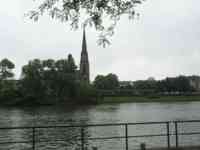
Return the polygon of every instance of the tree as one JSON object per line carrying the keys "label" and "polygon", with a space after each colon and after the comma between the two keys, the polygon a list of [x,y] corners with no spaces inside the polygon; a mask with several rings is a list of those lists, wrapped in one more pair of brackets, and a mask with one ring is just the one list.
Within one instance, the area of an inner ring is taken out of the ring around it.
{"label": "tree", "polygon": [[45,87],[42,80],[44,70],[43,67],[42,61],[38,59],[34,59],[33,61],[29,61],[29,63],[27,65],[23,66],[22,70],[22,74],[21,85],[22,86],[21,90],[22,90],[25,97],[35,99],[43,98],[44,96]]}
{"label": "tree", "polygon": [[51,59],[46,59],[48,60],[43,60],[42,65],[43,63],[43,82],[45,86],[45,96],[48,97],[55,97],[55,91],[54,93],[55,87],[55,83],[54,79],[55,80],[57,76],[56,75],[56,71],[55,60]]}
{"label": "tree", "polygon": [[14,63],[13,63],[9,60],[6,58],[0,61],[0,80],[6,80],[13,77],[15,75],[12,73],[12,69],[16,68],[15,67]]}
{"label": "tree", "polygon": [[114,74],[110,74],[112,73],[108,74],[105,78],[106,82],[105,82],[107,90],[108,89],[114,89],[119,87],[119,83],[118,76]]}
{"label": "tree", "polygon": [[6,58],[0,61],[0,98],[2,103],[10,103],[14,102],[15,99],[19,97],[20,94],[17,88],[17,85],[18,81],[11,79],[14,77],[14,73],[12,71],[15,67],[14,63]]}
{"label": "tree", "polygon": [[[139,4],[140,4],[145,0],[43,0],[43,1],[36,10],[30,11],[28,14],[29,17],[35,21],[37,21],[41,15],[47,13],[49,14],[51,18],[60,20],[62,22],[66,22],[70,23],[70,24],[73,29],[77,29],[80,25],[79,24],[81,19],[85,18],[82,23],[84,27],[85,26],[89,25],[90,26],[94,26],[96,30],[101,31],[101,32],[98,43],[105,45],[110,43],[107,39],[108,36],[112,36],[114,32],[114,28],[120,19],[122,15],[127,14],[130,19],[135,18],[133,17],[138,16],[138,14],[135,10],[135,7]],[[109,25],[107,27],[106,25],[109,21]]]}
{"label": "tree", "polygon": [[191,86],[190,82],[189,77],[183,76],[180,76],[171,78],[168,77],[165,79],[157,82],[157,87],[160,92],[190,92],[194,90],[195,89]]}
{"label": "tree", "polygon": [[85,84],[84,82],[80,82],[76,85],[77,87],[77,93],[76,98],[78,101],[76,102],[83,104],[92,103],[96,103],[98,99],[98,95],[97,91],[95,87],[89,84]]}
{"label": "tree", "polygon": [[94,83],[93,83],[95,88],[100,89],[105,89],[104,80],[105,77],[102,75],[97,75],[94,81]]}
{"label": "tree", "polygon": [[75,62],[73,57],[70,53],[68,56],[68,59],[69,71],[73,73],[76,71],[77,67],[75,64]]}
{"label": "tree", "polygon": [[55,69],[55,61],[52,59],[47,59],[49,60],[44,60],[42,63],[44,69],[46,70],[50,70],[51,71]]}
{"label": "tree", "polygon": [[63,99],[71,97],[75,95],[76,68],[77,68],[73,59],[72,55],[68,55],[68,59],[62,59],[55,61],[51,59],[45,60],[42,61],[38,59],[34,59],[33,61],[29,61],[29,63],[23,67],[22,72],[22,78],[21,83],[23,91],[25,97],[31,97],[35,99],[48,98]]}
{"label": "tree", "polygon": [[191,92],[192,91],[192,87],[191,86],[188,78],[184,76],[178,76],[180,77],[176,77],[175,83],[177,91],[182,92]]}
{"label": "tree", "polygon": [[76,68],[77,68],[73,60],[74,60],[72,56],[69,55],[69,58],[65,60],[61,59],[61,60],[56,61],[55,65],[56,67],[56,77],[54,81],[57,81],[54,83],[56,88],[55,93],[56,93],[58,97],[63,97],[61,98],[67,97],[71,97],[75,95],[75,87],[74,89],[76,78]]}
{"label": "tree", "polygon": [[119,87],[119,81],[117,75],[113,74],[109,73],[111,74],[105,75],[107,76],[99,75],[95,78],[94,85],[97,89],[115,89]]}

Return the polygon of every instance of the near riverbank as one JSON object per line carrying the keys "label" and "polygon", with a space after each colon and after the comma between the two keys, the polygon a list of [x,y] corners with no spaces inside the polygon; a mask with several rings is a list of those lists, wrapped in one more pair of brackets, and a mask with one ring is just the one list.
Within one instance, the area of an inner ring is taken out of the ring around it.
{"label": "near riverbank", "polygon": [[99,99],[99,103],[120,103],[137,102],[137,103],[144,102],[187,102],[196,101],[200,101],[200,95],[195,95],[191,96],[117,96],[105,97],[100,100]]}

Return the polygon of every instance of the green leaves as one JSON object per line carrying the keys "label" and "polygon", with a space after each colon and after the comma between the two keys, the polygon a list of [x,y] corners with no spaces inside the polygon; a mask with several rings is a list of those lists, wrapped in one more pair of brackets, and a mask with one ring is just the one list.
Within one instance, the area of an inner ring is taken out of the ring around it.
{"label": "green leaves", "polygon": [[14,69],[15,65],[9,60],[7,58],[3,59],[0,63],[1,67],[4,67],[8,69]]}
{"label": "green leaves", "polygon": [[16,83],[17,83],[16,81],[12,79],[14,77],[14,73],[12,71],[15,67],[14,63],[6,58],[0,61],[0,97],[1,103],[8,103],[10,101],[14,101],[12,100],[18,96],[17,93]]}
{"label": "green leaves", "polygon": [[38,21],[40,13],[39,15],[39,12],[35,11],[30,11],[29,14],[26,14],[30,17],[29,18],[35,21]]}
{"label": "green leaves", "polygon": [[43,15],[45,12],[50,15],[51,18],[60,20],[62,22],[67,22],[71,25],[72,29],[78,29],[80,25],[85,27],[86,26],[94,27],[96,30],[100,32],[101,36],[105,37],[101,39],[107,39],[105,40],[100,40],[99,44],[105,47],[105,46],[109,44],[111,42],[108,42],[108,38],[112,36],[113,34],[101,34],[104,32],[109,32],[108,28],[109,29],[112,29],[114,34],[114,32],[115,26],[116,26],[122,15],[127,15],[129,19],[133,19],[135,15],[139,15],[135,11],[135,7],[139,4],[141,4],[143,0],[43,0],[43,1],[38,7],[38,9],[29,12],[28,16],[35,21],[39,20],[39,16]]}
{"label": "green leaves", "polygon": [[[11,61],[7,59],[3,59],[0,63],[0,100],[3,104],[5,99],[5,104],[13,104],[17,103],[22,104],[53,104],[57,103],[61,101],[66,102],[73,99],[76,102],[83,102],[87,101],[88,103],[88,98],[96,96],[96,91],[92,86],[87,84],[81,83],[79,73],[73,57],[70,53],[67,59],[63,59],[57,60],[49,59],[45,60],[35,59],[28,62],[22,69],[22,75],[20,80],[14,80],[10,78],[15,75],[11,72],[15,65]],[[73,102],[73,101],[69,101],[69,102]]]}
{"label": "green leaves", "polygon": [[106,90],[111,89],[115,89],[119,87],[119,81],[117,75],[113,74],[109,73],[111,74],[105,75],[107,76],[99,75],[95,78],[94,85],[97,89],[108,89]]}
{"label": "green leaves", "polygon": [[12,69],[16,68],[15,67],[14,63],[13,63],[9,60],[6,58],[0,61],[0,80],[6,80],[13,77],[15,75],[12,73]]}
{"label": "green leaves", "polygon": [[47,98],[64,99],[72,96],[75,92],[70,89],[76,90],[74,89],[76,77],[76,71],[77,67],[76,66],[73,58],[71,54],[69,54],[67,59],[61,59],[56,61],[52,59],[43,60],[35,59],[31,61],[29,61],[29,63],[23,67],[22,72],[22,79],[21,81],[24,95],[27,97],[32,97],[36,99]]}

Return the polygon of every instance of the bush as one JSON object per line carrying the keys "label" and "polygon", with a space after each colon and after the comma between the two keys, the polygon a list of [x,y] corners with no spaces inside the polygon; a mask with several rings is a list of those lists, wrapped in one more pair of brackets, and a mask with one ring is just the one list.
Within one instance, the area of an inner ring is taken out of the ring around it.
{"label": "bush", "polygon": [[80,83],[78,87],[77,93],[77,97],[78,103],[84,104],[85,102],[85,104],[90,103],[97,103],[98,97],[97,91],[96,88],[89,84]]}

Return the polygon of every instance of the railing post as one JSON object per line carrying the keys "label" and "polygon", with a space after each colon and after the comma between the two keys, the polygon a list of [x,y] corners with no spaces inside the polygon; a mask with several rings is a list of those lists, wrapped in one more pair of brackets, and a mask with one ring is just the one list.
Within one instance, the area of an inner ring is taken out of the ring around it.
{"label": "railing post", "polygon": [[175,121],[175,129],[176,143],[176,147],[177,149],[179,145],[178,132],[178,123],[179,122]]}
{"label": "railing post", "polygon": [[146,144],[145,143],[141,143],[140,148],[142,150],[146,150]]}
{"label": "railing post", "polygon": [[84,127],[81,127],[81,150],[84,150],[84,144],[85,146],[84,141]]}
{"label": "railing post", "polygon": [[128,124],[125,124],[125,138],[126,146],[126,150],[128,150]]}
{"label": "railing post", "polygon": [[32,149],[35,150],[35,127],[33,127],[32,130]]}
{"label": "railing post", "polygon": [[170,148],[170,133],[169,122],[166,123],[167,133],[167,140],[168,148]]}

